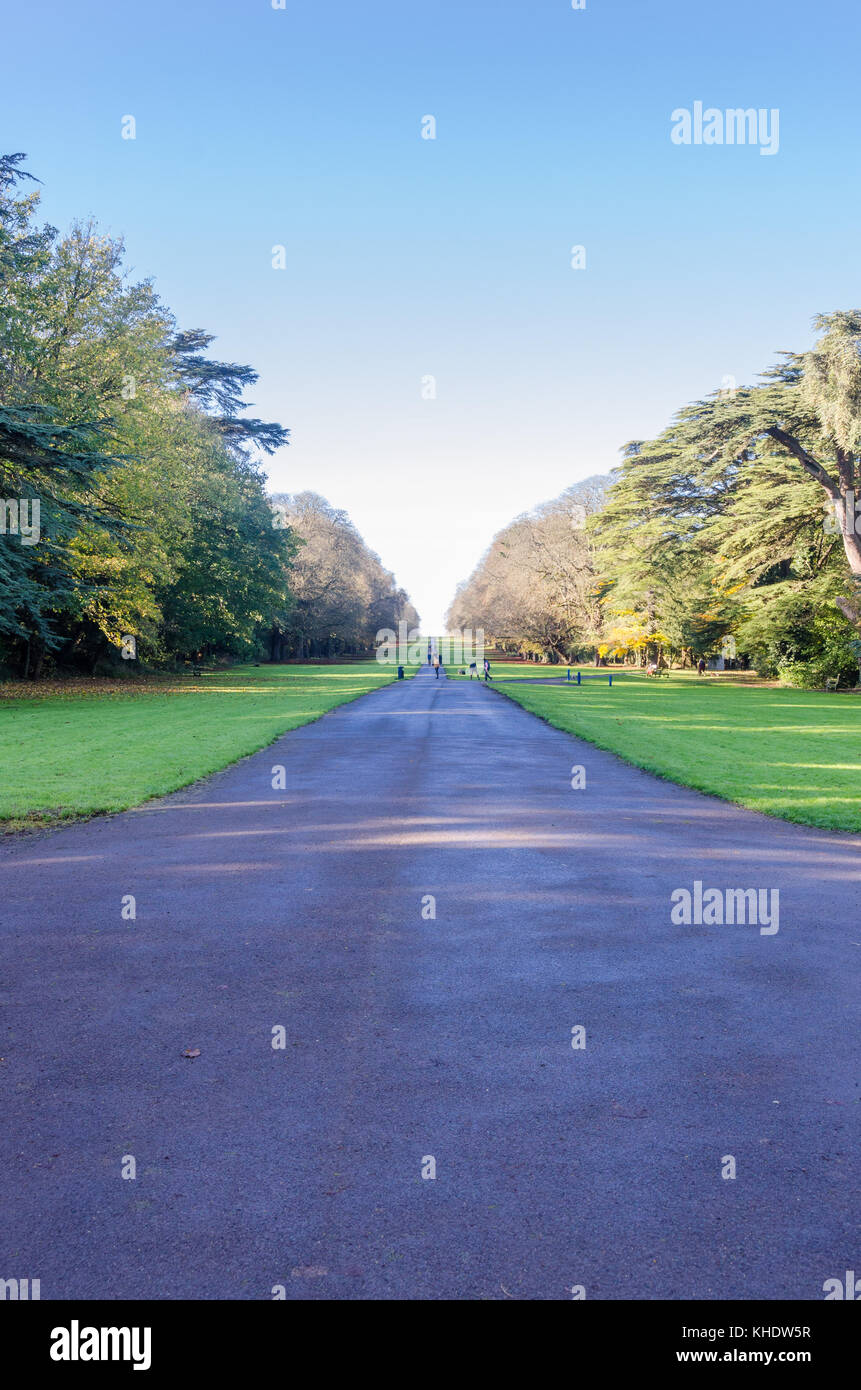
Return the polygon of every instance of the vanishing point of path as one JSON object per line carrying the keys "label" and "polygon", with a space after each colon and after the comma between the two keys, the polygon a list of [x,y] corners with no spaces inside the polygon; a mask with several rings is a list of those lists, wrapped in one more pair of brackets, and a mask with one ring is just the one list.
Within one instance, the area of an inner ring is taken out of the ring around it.
{"label": "vanishing point of path", "polygon": [[[287,1298],[564,1299],[580,1284],[589,1298],[823,1298],[822,1282],[857,1266],[857,982],[861,951],[861,838],[778,823],[654,778],[545,725],[483,684],[437,680],[426,669],[304,727],[204,783],[133,812],[18,840],[0,849],[0,1084],[2,1095],[0,1278],[40,1278],[42,1298],[267,1298],[282,1284]],[[779,889],[780,932],[766,937],[754,926],[673,926],[669,895],[698,879],[707,887]],[[572,764],[586,767],[586,789],[571,789]],[[120,916],[125,895],[136,898],[135,921]],[[284,765],[285,790],[272,790],[273,766]],[[124,1156],[135,1157],[137,1178],[121,1178]],[[586,1028],[586,1048],[571,1048],[575,1026]],[[727,1155],[736,1159],[736,1179],[720,1177]]]}

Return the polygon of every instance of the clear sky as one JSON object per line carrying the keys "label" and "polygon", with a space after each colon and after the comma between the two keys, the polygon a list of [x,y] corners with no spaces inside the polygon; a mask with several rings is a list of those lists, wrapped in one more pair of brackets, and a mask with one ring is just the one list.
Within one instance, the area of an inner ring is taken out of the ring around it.
{"label": "clear sky", "polygon": [[[4,15],[0,126],[3,151],[25,150],[44,187],[44,213],[60,228],[88,214],[125,239],[136,275],[151,277],[182,325],[216,333],[214,352],[260,370],[254,413],[289,426],[293,442],[268,464],[272,490],[316,490],[344,509],[415,599],[426,630],[438,630],[455,585],[468,574],[496,528],[579,479],[611,468],[624,441],[657,433],[678,406],[719,387],[724,376],[749,381],[783,348],[804,348],[815,312],[861,305],[859,278],[859,5],[855,0],[587,0],[583,11],[562,0],[291,0],[274,10],[270,0],[52,0],[8,6]],[[670,113],[698,101],[706,107],[779,109],[779,151],[771,157],[752,145],[674,145]],[[571,269],[573,245],[586,246],[586,269]],[[286,270],[271,268],[274,245],[286,246]],[[421,139],[423,116],[437,120],[436,140]],[[136,117],[136,139],[120,138],[125,115]],[[426,376],[436,378],[436,399],[421,399]]]}

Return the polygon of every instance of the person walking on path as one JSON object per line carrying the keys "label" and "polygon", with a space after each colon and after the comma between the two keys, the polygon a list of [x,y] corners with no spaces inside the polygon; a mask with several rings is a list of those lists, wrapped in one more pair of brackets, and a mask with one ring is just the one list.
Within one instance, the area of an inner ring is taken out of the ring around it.
{"label": "person walking on path", "polygon": [[438,655],[434,654],[433,659],[433,666],[436,679],[439,679],[440,660]]}
{"label": "person walking on path", "polygon": [[484,678],[485,682],[492,681],[493,678],[490,675],[490,664],[489,659],[485,658],[483,663],[484,671]]}

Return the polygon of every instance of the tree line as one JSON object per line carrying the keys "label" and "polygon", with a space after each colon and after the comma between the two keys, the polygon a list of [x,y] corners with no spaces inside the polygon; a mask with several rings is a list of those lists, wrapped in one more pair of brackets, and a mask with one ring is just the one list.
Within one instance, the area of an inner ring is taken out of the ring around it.
{"label": "tree line", "polygon": [[65,236],[38,221],[39,191],[20,154],[0,156],[0,618],[0,667],[34,679],[51,669],[111,674],[131,648],[144,665],[169,666],[208,658],[332,654],[371,646],[370,630],[381,614],[395,622],[408,602],[344,517],[318,498],[298,498],[288,525],[267,494],[262,462],[290,438],[284,426],[252,417],[245,396],[258,377],[250,366],[216,360],[208,352],[214,336],[200,329],[181,329],[148,280],[134,282],[125,270],[123,240],[106,236],[91,222],[75,224]]}
{"label": "tree line", "polygon": [[398,587],[393,575],[384,569],[378,556],[368,548],[346,513],[331,506],[323,497],[308,491],[294,495],[274,494],[272,501],[278,523],[288,528],[300,543],[291,568],[292,608],[271,625],[268,644],[271,661],[360,654],[374,648],[377,632],[405,621],[411,627],[417,626],[419,618],[405,591]]}
{"label": "tree line", "polygon": [[831,680],[855,685],[861,657],[861,518],[856,507],[861,491],[861,310],[822,314],[815,319],[816,342],[805,352],[784,352],[753,387],[727,386],[680,410],[657,439],[632,441],[623,448],[621,466],[605,478],[592,479],[515,521],[496,536],[471,577],[459,588],[447,618],[449,626],[481,626],[505,648],[546,661],[573,660],[588,653],[596,660],[655,661],[686,666],[721,653],[765,676],[812,688]]}

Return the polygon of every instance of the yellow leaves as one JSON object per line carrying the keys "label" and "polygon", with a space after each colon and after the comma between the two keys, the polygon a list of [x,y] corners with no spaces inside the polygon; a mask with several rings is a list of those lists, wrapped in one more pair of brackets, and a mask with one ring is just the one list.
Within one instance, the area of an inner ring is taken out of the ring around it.
{"label": "yellow leaves", "polygon": [[[611,627],[608,635],[609,639],[603,648],[599,646],[599,655],[623,656],[630,652],[640,652],[652,645],[672,645],[666,634],[642,620],[632,624],[618,624]],[[633,616],[633,614],[622,613],[618,616]]]}

